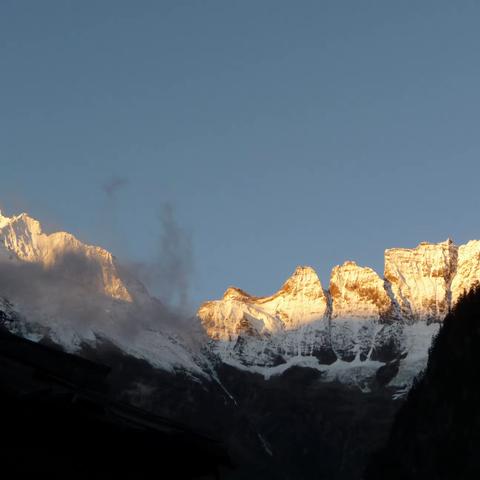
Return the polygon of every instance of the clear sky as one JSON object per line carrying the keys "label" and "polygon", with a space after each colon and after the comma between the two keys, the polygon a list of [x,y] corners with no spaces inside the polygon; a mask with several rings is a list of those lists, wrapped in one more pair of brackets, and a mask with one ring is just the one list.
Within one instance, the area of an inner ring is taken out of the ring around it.
{"label": "clear sky", "polygon": [[0,205],[8,215],[25,210],[47,223],[48,228],[69,230],[83,240],[110,248],[121,259],[148,260],[156,255],[161,229],[157,214],[167,202],[193,245],[192,302],[219,297],[231,283],[259,295],[272,293],[299,263],[314,266],[325,284],[334,265],[349,259],[383,272],[383,249],[395,246],[413,247],[421,241],[441,241],[451,236],[457,243],[480,237],[480,1],[321,1],[245,0],[239,1],[1,0],[0,11]]}

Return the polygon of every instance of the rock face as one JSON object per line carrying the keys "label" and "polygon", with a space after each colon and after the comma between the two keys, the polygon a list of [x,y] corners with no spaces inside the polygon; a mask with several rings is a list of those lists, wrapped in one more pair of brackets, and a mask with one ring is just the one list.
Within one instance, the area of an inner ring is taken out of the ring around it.
{"label": "rock face", "polygon": [[334,267],[331,274],[329,291],[332,305],[331,314],[330,331],[332,347],[337,357],[342,360],[351,361],[355,359],[366,360],[371,358],[373,344],[379,329],[378,325],[380,320],[387,317],[392,312],[392,301],[385,288],[384,281],[370,268],[358,266],[355,262],[347,261],[343,265]]}
{"label": "rock face", "polygon": [[242,368],[251,366],[260,367],[273,367],[283,364],[289,358],[300,358],[319,355],[325,360],[332,356],[328,335],[328,326],[325,320],[328,316],[329,300],[316,273],[311,267],[299,266],[276,293],[267,297],[255,297],[237,288],[229,287],[221,300],[204,303],[197,312],[205,331],[217,342],[213,344],[214,353],[227,363]]}
{"label": "rock face", "polygon": [[451,284],[451,295],[452,303],[456,303],[461,295],[468,292],[469,289],[480,281],[480,241],[474,240],[458,248],[458,257],[456,273]]}
{"label": "rock face", "polygon": [[211,368],[204,363],[205,358],[269,377],[284,372],[295,365],[319,370],[323,379],[357,384],[363,389],[370,388],[374,380],[400,388],[407,385],[424,366],[432,336],[437,332],[439,323],[463,293],[480,280],[480,240],[458,247],[449,240],[437,244],[423,243],[414,249],[394,248],[385,251],[385,271],[383,279],[371,269],[349,261],[332,269],[328,292],[324,290],[315,270],[306,266],[298,267],[277,292],[268,297],[255,297],[238,288],[228,287],[222,299],[203,303],[198,312],[198,318],[208,337],[199,336],[200,344],[190,345],[167,325],[174,325],[176,320],[159,301],[149,295],[145,287],[120,266],[109,252],[99,247],[87,245],[66,232],[44,233],[39,222],[25,214],[9,217],[0,215],[0,297],[6,297],[15,308],[16,318],[26,318],[39,328],[17,329],[22,334],[39,337],[46,334],[69,350],[76,350],[82,342],[94,342],[106,338],[127,352],[168,370],[178,367],[200,374]]}
{"label": "rock face", "polygon": [[360,267],[355,262],[347,261],[343,265],[334,267],[331,274],[330,285],[329,290],[332,303],[332,319],[339,318],[360,318],[379,319],[388,316],[392,310],[392,300],[385,289],[384,280],[380,278],[376,272],[367,267]]}
{"label": "rock face", "polygon": [[437,320],[445,316],[451,305],[450,287],[457,265],[458,248],[449,240],[438,244],[422,243],[414,249],[402,249],[398,248],[386,250],[385,255],[385,279],[390,283],[393,294],[400,308],[403,319],[414,321],[423,320],[428,321]]}
{"label": "rock face", "polygon": [[203,326],[213,339],[233,341],[241,334],[257,335],[277,333],[298,328],[324,318],[327,310],[327,298],[317,274],[312,268],[300,266],[276,293],[267,297],[254,297],[240,289],[232,287],[228,288],[224,294],[222,300],[204,303],[200,308],[199,313]]}
{"label": "rock face", "polygon": [[149,295],[143,284],[118,265],[114,256],[103,248],[85,244],[67,232],[44,233],[39,222],[26,214],[10,217],[3,216],[0,212],[0,308],[2,297],[8,298],[8,304],[15,313],[15,320],[7,323],[8,328],[18,334],[36,340],[47,337],[70,352],[78,351],[84,345],[94,346],[107,341],[136,357],[146,359],[152,364],[167,370],[184,369],[199,375],[205,375],[197,357],[171,327],[176,318],[160,301]]}
{"label": "rock face", "polygon": [[[25,213],[11,218],[3,216],[0,211],[0,242],[7,251],[13,254],[21,261],[40,264],[47,269],[58,268],[60,263],[72,272],[72,276],[81,273],[88,275],[86,282],[93,282],[95,289],[102,292],[109,297],[128,302],[132,302],[132,297],[127,288],[120,277],[114,257],[107,251],[102,248],[83,244],[72,235],[65,232],[57,232],[50,235],[43,233],[40,223]],[[80,259],[86,267],[79,270],[74,268],[79,264]]]}
{"label": "rock face", "polygon": [[321,370],[329,378],[358,383],[373,375],[382,366],[393,364],[390,386],[406,386],[425,365],[431,340],[438,330],[438,325],[463,292],[480,280],[480,240],[458,247],[449,240],[439,243],[422,243],[414,249],[396,248],[386,250],[384,279],[368,267],[361,267],[352,261],[333,268],[328,292],[324,292],[314,271],[308,267],[300,267],[278,292],[270,297],[258,298],[231,287],[222,300],[204,303],[197,313],[207,334],[214,340],[211,346],[224,362],[245,369],[263,373],[266,377],[283,371],[293,365],[304,365]]}
{"label": "rock face", "polygon": [[278,292],[271,297],[267,297],[259,301],[260,305],[272,314],[281,318],[286,330],[294,329],[321,319],[325,316],[327,309],[327,298],[320,281],[316,273],[313,268],[304,266],[299,266],[292,275],[284,284]]}

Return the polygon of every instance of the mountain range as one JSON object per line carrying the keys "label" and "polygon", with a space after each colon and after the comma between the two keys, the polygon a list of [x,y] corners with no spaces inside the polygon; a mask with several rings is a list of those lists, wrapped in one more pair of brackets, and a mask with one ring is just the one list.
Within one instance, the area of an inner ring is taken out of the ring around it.
{"label": "mountain range", "polygon": [[383,278],[373,270],[350,261],[333,268],[328,289],[324,289],[314,269],[307,266],[299,266],[276,293],[266,297],[255,297],[236,287],[227,288],[222,299],[203,303],[190,323],[192,331],[187,336],[174,324],[180,319],[147,291],[146,287],[103,248],[86,245],[67,232],[44,233],[39,222],[26,214],[9,217],[0,214],[0,259],[3,272],[0,293],[25,321],[20,323],[32,339],[47,335],[69,351],[74,351],[84,342],[94,343],[107,339],[134,356],[145,359],[155,366],[169,370],[181,369],[200,375],[211,375],[211,361],[262,374],[267,378],[280,374],[294,365],[318,369],[326,380],[339,380],[368,389],[370,381],[384,365],[396,364],[390,371],[389,385],[405,388],[425,365],[428,349],[441,321],[462,294],[480,280],[480,240],[457,246],[450,240],[439,243],[422,243],[415,248],[392,248],[385,251],[385,267]]}
{"label": "mountain range", "polygon": [[370,268],[362,267],[351,261],[333,268],[328,289],[324,289],[314,269],[305,266],[299,267],[277,292],[267,297],[255,297],[238,288],[231,287],[227,289],[222,299],[204,303],[197,313],[211,341],[211,346],[223,363],[263,374],[266,378],[282,372],[293,365],[307,366],[322,371],[327,379],[355,383],[366,390],[376,372],[387,364],[395,364],[395,368],[390,369],[389,385],[406,388],[424,366],[432,338],[438,330],[439,324],[461,295],[480,280],[480,241],[471,241],[465,245],[457,246],[450,240],[439,243],[422,243],[414,249],[394,248],[385,251],[385,268],[383,278]]}
{"label": "mountain range", "polygon": [[67,232],[45,233],[38,221],[25,214],[8,217],[0,214],[0,323],[17,335],[54,346],[115,367],[112,373],[112,386],[120,399],[220,436],[240,469],[227,479],[253,478],[274,479],[328,478],[332,480],[358,479],[371,453],[385,442],[392,420],[418,374],[425,368],[431,344],[444,318],[463,294],[480,280],[480,240],[457,246],[450,240],[439,243],[422,243],[413,249],[395,248],[386,250],[384,276],[350,261],[333,268],[328,288],[324,288],[312,267],[299,266],[278,291],[268,297],[257,297],[231,286],[220,299],[203,303],[197,313],[186,319],[151,295],[134,273],[103,248],[87,245]]}

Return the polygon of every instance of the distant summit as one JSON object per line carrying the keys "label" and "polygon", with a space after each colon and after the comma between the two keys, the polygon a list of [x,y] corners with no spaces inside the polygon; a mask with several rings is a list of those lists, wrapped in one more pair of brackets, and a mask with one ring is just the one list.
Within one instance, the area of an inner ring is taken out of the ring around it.
{"label": "distant summit", "polygon": [[[450,239],[439,243],[422,242],[415,248],[394,248],[385,250],[385,268],[383,278],[370,268],[348,261],[333,268],[328,290],[324,290],[314,268],[300,265],[276,293],[267,297],[256,297],[231,286],[221,300],[205,302],[199,309],[198,316],[207,333],[213,340],[212,347],[227,364],[262,373],[267,376],[301,362],[330,374],[337,379],[339,374],[348,381],[371,378],[380,365],[393,362],[395,374],[390,380],[393,385],[407,385],[424,366],[431,339],[438,329],[438,325],[463,293],[480,280],[480,241],[473,241],[458,247]],[[349,364],[356,372],[353,379],[344,374]],[[358,376],[359,369],[364,371]]]}
{"label": "distant summit", "polygon": [[[63,262],[67,256],[76,257],[80,260],[84,260],[92,266],[90,270],[85,269],[85,274],[90,274],[90,278],[84,280],[95,286],[97,290],[109,297],[128,302],[132,302],[133,298],[119,273],[117,264],[112,254],[103,248],[84,244],[71,234],[64,232],[57,232],[50,234],[44,234],[40,222],[25,213],[11,217],[5,217],[0,213],[0,246],[16,256],[19,260],[39,264],[46,268],[54,268],[59,263]],[[71,271],[72,275],[78,275],[79,272]],[[82,281],[81,277],[76,279]]]}
{"label": "distant summit", "polygon": [[188,332],[179,330],[180,320],[157,299],[149,294],[145,286],[108,251],[100,247],[85,244],[67,232],[44,233],[40,223],[25,213],[10,217],[0,214],[0,298],[4,298],[15,312],[16,331],[33,339],[49,338],[69,351],[78,351],[84,344],[98,345],[107,340],[125,351],[169,371],[179,369],[209,378],[214,365],[225,364],[269,377],[281,374],[295,365],[318,370],[325,381],[333,380],[356,385],[365,391],[381,385],[406,391],[416,374],[425,367],[428,349],[443,319],[464,292],[480,280],[480,240],[457,246],[449,239],[439,243],[423,242],[415,248],[394,248],[385,250],[385,266],[383,278],[370,268],[348,261],[333,268],[328,288],[324,288],[314,269],[308,266],[299,266],[277,291],[270,296],[258,297],[235,287],[229,287],[220,300],[208,301],[201,306]]}
{"label": "distant summit", "polygon": [[68,232],[44,233],[39,221],[24,213],[10,217],[0,214],[0,302],[8,301],[9,308],[14,310],[16,321],[8,324],[10,329],[28,338],[38,340],[48,338],[70,352],[81,350],[84,345],[97,346],[106,341],[111,342],[126,352],[139,358],[147,358],[151,364],[168,370],[181,369],[200,375],[206,375],[198,360],[185,344],[178,339],[178,333],[175,329],[175,316],[157,299],[149,294],[145,286],[130,272],[121,266],[110,252],[100,247],[85,244]]}

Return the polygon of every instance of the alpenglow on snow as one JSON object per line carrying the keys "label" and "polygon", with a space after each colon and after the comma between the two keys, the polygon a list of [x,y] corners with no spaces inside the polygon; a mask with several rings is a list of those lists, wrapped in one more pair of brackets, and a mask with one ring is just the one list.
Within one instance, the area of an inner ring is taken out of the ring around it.
{"label": "alpenglow on snow", "polygon": [[357,384],[365,389],[384,365],[392,365],[388,386],[405,388],[425,365],[431,340],[444,316],[463,293],[480,280],[480,241],[471,241],[459,247],[449,240],[437,244],[422,243],[414,249],[394,248],[385,251],[385,267],[383,279],[373,270],[350,261],[333,268],[328,289],[324,289],[314,269],[307,266],[298,267],[277,292],[268,297],[255,297],[238,288],[228,287],[222,299],[205,302],[198,310],[196,320],[203,328],[192,342],[192,335],[187,339],[175,330],[175,316],[105,249],[85,244],[67,232],[44,233],[39,222],[26,214],[9,217],[0,214],[0,296],[4,310],[13,311],[16,321],[10,323],[10,328],[36,341],[46,336],[69,351],[78,351],[83,344],[97,345],[107,341],[157,367],[170,371],[182,370],[198,376],[209,377],[214,366],[224,363],[240,369],[262,374],[267,378],[280,374],[293,365],[315,368],[323,373],[323,379]]}

